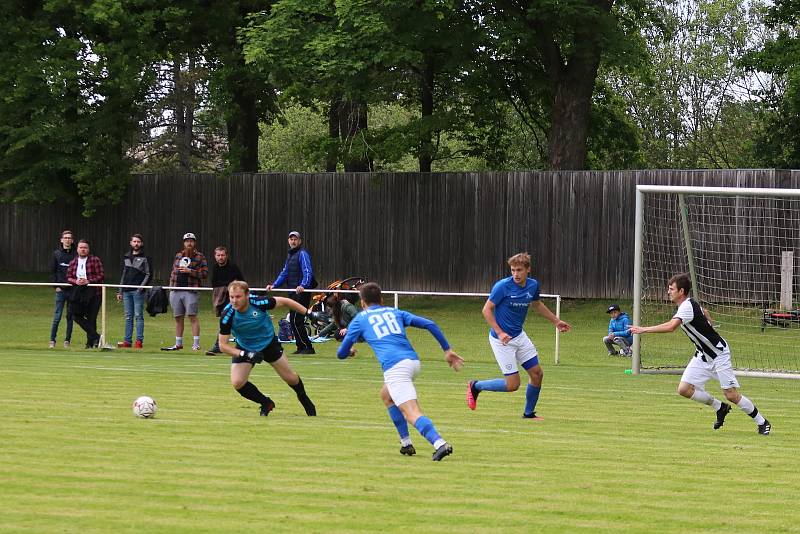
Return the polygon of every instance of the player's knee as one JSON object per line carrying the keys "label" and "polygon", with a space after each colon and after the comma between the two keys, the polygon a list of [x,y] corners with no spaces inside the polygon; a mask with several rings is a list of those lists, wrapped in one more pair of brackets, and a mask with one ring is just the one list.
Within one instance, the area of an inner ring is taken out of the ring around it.
{"label": "player's knee", "polygon": [[680,382],[677,388],[677,393],[682,396],[687,398],[691,398],[694,393],[694,387],[690,384],[684,382]]}
{"label": "player's knee", "polygon": [[231,377],[231,385],[232,385],[234,389],[238,391],[240,389],[247,383],[247,379],[245,378],[235,377]]}
{"label": "player's knee", "polygon": [[741,395],[736,388],[731,388],[723,390],[725,398],[730,402],[737,404],[741,399]]}

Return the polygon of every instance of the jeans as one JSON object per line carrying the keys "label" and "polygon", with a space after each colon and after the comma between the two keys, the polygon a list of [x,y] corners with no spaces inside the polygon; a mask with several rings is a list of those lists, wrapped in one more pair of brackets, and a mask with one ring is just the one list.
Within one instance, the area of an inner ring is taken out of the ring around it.
{"label": "jeans", "polygon": [[50,341],[56,342],[56,340],[59,324],[61,320],[64,307],[66,306],[67,310],[66,319],[66,332],[65,341],[71,341],[73,326],[72,308],[68,301],[69,291],[55,291],[55,308],[50,336]]}
{"label": "jeans", "polygon": [[124,307],[125,323],[125,331],[124,340],[130,344],[132,341],[134,318],[136,322],[136,339],[143,342],[144,324],[144,316],[143,314],[145,293],[134,289],[133,291],[124,291],[122,295]]}
{"label": "jeans", "polygon": [[96,329],[97,318],[101,305],[101,298],[96,294],[92,296],[90,303],[82,304],[72,303],[75,308],[73,318],[87,334],[87,348],[95,347],[99,342],[100,336]]}

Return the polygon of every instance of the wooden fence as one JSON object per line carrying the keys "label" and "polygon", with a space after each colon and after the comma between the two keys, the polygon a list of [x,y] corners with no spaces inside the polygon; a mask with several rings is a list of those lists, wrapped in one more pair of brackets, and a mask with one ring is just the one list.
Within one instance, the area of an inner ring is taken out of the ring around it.
{"label": "wooden fence", "polygon": [[167,281],[172,258],[185,232],[195,232],[199,247],[213,263],[213,247],[225,244],[251,284],[264,286],[275,278],[285,260],[286,236],[291,229],[300,231],[312,256],[316,274],[322,285],[342,276],[362,275],[391,289],[437,291],[486,291],[508,271],[504,260],[514,252],[529,251],[533,257],[533,276],[541,281],[543,291],[571,297],[630,298],[632,286],[635,184],[800,188],[800,171],[767,170],[677,170],[633,171],[437,173],[254,174],[220,177],[206,174],[133,176],[122,204],[100,209],[92,219],[80,216],[80,207],[63,203],[33,208],[0,204],[0,270],[47,272],[61,230],[67,228],[90,240],[93,252],[103,260],[109,282],[118,281],[121,259],[132,233],[143,233],[147,252],[154,258],[156,280]]}

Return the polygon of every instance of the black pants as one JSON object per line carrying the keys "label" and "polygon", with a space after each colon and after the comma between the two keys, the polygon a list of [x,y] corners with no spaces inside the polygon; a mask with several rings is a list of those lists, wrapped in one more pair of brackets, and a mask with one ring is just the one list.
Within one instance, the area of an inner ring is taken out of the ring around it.
{"label": "black pants", "polygon": [[101,305],[101,297],[95,294],[87,303],[73,303],[73,320],[87,333],[87,347],[92,347],[98,344],[100,337],[97,331],[97,318]]}
{"label": "black pants", "polygon": [[[305,315],[292,310],[289,315],[289,321],[290,321],[298,350],[303,349],[309,349],[313,348],[312,344],[309,338],[305,325]],[[309,307],[312,296],[313,294],[306,292],[294,293],[288,297],[307,308]]]}

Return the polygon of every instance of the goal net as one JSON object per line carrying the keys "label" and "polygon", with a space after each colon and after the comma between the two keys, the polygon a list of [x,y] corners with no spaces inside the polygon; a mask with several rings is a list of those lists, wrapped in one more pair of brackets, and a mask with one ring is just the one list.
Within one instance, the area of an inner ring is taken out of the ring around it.
{"label": "goal net", "polygon": [[[800,279],[798,272],[800,237],[800,190],[693,187],[639,185],[637,191],[635,276],[634,283],[634,323],[642,325],[660,324],[671,319],[676,308],[666,297],[667,282],[675,274],[688,272],[693,284],[691,296],[710,312],[713,324],[731,348],[733,364],[738,374],[800,378],[800,305]],[[653,335],[636,336],[634,343],[633,372],[655,372],[680,373],[694,353],[691,341],[671,335]]]}

